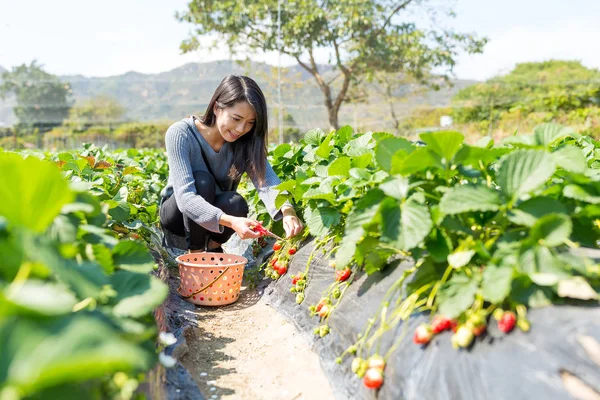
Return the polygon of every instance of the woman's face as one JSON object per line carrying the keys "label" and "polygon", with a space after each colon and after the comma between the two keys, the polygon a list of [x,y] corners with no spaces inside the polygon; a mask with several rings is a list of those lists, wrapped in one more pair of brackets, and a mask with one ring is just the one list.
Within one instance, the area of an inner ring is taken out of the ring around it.
{"label": "woman's face", "polygon": [[242,101],[224,109],[215,108],[216,124],[219,132],[225,141],[229,142],[233,142],[250,131],[256,122],[256,113],[252,107],[246,101]]}

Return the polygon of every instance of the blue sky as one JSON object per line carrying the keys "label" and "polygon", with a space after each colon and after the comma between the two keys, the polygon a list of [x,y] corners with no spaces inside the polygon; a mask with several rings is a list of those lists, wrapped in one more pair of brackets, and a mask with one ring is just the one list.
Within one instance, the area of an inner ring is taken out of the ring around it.
{"label": "blue sky", "polygon": [[[59,75],[80,74],[87,76],[110,76],[132,71],[151,73],[166,71],[189,62],[199,62],[227,58],[227,54],[222,52],[202,56],[197,53],[180,55],[179,43],[188,36],[191,27],[175,20],[174,13],[186,9],[187,0],[106,0],[100,1],[78,0],[24,0],[16,1],[2,0],[0,7],[0,65],[8,68],[37,59],[48,72]],[[458,78],[483,79],[509,71],[518,62],[546,60],[552,58],[581,60],[587,67],[600,68],[600,0],[433,0],[439,3],[454,3],[457,18],[444,22],[464,32],[473,32],[490,38],[483,55],[461,56],[455,69]],[[252,59],[277,64],[277,54],[263,54]],[[281,62],[288,65],[293,61],[284,57]]]}

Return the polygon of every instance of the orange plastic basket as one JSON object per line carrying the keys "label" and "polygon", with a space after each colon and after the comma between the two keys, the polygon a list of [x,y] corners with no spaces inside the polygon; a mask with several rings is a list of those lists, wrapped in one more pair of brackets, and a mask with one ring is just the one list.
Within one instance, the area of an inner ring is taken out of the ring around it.
{"label": "orange plastic basket", "polygon": [[206,252],[204,253],[194,253],[181,255],[176,258],[179,266],[180,282],[178,293],[185,299],[193,304],[207,306],[215,306],[231,304],[239,298],[244,270],[248,260],[244,257],[231,254]]}

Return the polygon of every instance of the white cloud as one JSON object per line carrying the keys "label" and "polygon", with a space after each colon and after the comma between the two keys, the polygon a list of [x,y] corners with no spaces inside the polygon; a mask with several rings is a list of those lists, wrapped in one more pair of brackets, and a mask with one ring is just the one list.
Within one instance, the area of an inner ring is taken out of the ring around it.
{"label": "white cloud", "polygon": [[481,55],[466,55],[461,57],[455,69],[455,73],[459,78],[484,80],[499,74],[504,74],[510,72],[518,62],[541,61],[552,59],[579,60],[587,67],[596,68],[600,67],[600,54],[597,50],[597,43],[596,38],[600,37],[600,26],[592,25],[591,21],[579,21],[573,20],[566,23],[558,24],[554,30],[522,26],[518,26],[497,35],[491,35],[490,40]]}

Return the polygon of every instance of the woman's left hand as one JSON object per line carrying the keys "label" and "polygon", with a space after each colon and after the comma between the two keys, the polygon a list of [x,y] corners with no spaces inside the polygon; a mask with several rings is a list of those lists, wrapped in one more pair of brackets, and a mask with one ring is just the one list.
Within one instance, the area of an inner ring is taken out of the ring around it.
{"label": "woman's left hand", "polygon": [[297,216],[293,208],[287,207],[282,210],[283,215],[283,226],[286,233],[286,239],[297,235],[303,231],[304,226],[300,220]]}

